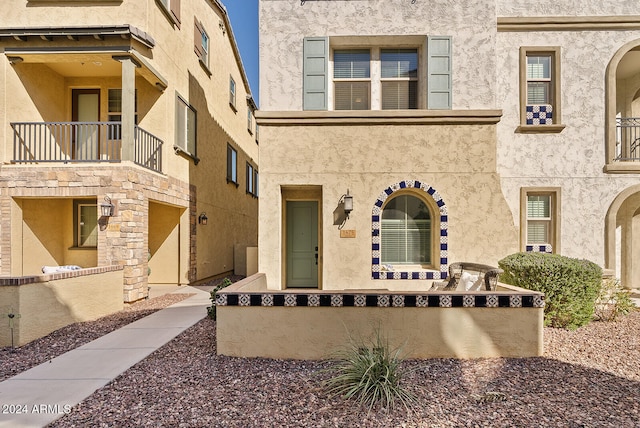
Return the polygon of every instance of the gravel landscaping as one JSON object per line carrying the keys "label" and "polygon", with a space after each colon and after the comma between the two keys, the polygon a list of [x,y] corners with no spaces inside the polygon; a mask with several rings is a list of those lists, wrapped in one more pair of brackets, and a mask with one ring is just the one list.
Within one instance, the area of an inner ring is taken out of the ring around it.
{"label": "gravel landscaping", "polygon": [[[545,356],[541,358],[456,360],[452,359],[413,360],[402,363],[406,372],[402,383],[418,398],[414,408],[375,409],[371,412],[339,397],[330,397],[320,386],[330,362],[233,358],[216,355],[215,322],[205,318],[74,408],[71,413],[54,422],[51,427],[326,427],[548,427],[640,427],[640,309],[613,322],[596,322],[575,331],[546,328],[544,332]],[[185,294],[168,294],[131,305],[121,312],[90,322],[73,324],[18,349],[0,348],[0,381],[190,296]]]}
{"label": "gravel landscaping", "polygon": [[321,387],[321,381],[327,377],[328,362],[230,358],[216,355],[214,320],[205,319],[95,393],[51,426],[56,427],[116,426],[191,427],[416,427],[635,427],[640,425],[640,310],[613,322],[595,322],[576,331],[545,329],[545,356],[540,358],[463,360],[441,359],[405,362],[404,385],[418,397],[417,405],[409,411],[401,407],[388,410],[376,409],[370,413],[339,397],[329,397]]}

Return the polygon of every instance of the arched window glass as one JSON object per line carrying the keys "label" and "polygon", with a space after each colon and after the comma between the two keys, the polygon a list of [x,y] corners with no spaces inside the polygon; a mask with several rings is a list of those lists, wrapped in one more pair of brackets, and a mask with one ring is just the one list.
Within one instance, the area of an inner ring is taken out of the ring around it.
{"label": "arched window glass", "polygon": [[427,202],[411,194],[402,194],[388,200],[383,209],[381,225],[381,264],[409,264],[432,265],[432,218]]}

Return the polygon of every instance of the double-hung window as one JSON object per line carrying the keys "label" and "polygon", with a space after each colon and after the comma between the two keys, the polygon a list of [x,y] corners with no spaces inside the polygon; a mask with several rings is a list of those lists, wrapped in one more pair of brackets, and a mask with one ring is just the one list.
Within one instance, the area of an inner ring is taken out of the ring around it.
{"label": "double-hung window", "polygon": [[209,59],[210,39],[201,22],[194,18],[194,51],[203,65],[208,69],[209,65]]}
{"label": "double-hung window", "polygon": [[303,42],[303,100],[303,110],[371,110],[436,109],[449,110],[453,108],[453,71],[452,66],[453,48],[451,36],[411,35],[406,37],[392,36],[379,36],[357,37],[348,36],[322,37],[306,37]]}
{"label": "double-hung window", "polygon": [[231,78],[230,76],[229,91],[229,103],[233,110],[235,111],[237,110],[236,105],[236,83],[232,76]]}
{"label": "double-hung window", "polygon": [[522,188],[521,225],[521,239],[524,245],[524,251],[559,252],[559,211],[560,189],[556,188]]}
{"label": "double-hung window", "polygon": [[561,125],[560,86],[560,48],[550,47],[535,48],[531,47],[522,47],[520,51],[520,77],[521,83],[520,87],[521,131],[526,132],[559,132],[565,127]]}
{"label": "double-hung window", "polygon": [[388,109],[417,109],[418,67],[418,54],[416,49],[382,49],[380,53],[381,73],[381,107],[383,110]]}
{"label": "double-hung window", "polygon": [[370,79],[370,50],[335,50],[333,54],[334,66],[334,90],[335,110],[367,110],[371,108],[370,103],[371,82]]}
{"label": "double-hung window", "polygon": [[195,109],[191,106],[181,97],[177,95],[176,106],[176,147],[182,151],[195,158],[197,154],[196,151],[196,138],[197,114]]}

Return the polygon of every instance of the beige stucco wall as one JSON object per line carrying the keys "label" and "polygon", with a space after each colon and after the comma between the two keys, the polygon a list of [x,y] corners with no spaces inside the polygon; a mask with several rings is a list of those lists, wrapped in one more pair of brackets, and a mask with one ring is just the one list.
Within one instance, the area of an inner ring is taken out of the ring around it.
{"label": "beige stucco wall", "polygon": [[[603,168],[606,162],[605,151],[605,109],[606,103],[605,76],[608,63],[619,48],[628,42],[640,38],[640,31],[589,31],[585,32],[565,31],[529,31],[525,32],[500,32],[497,39],[498,77],[498,99],[504,100],[502,121],[497,126],[498,145],[497,156],[498,171],[501,177],[501,187],[513,214],[514,222],[519,223],[520,187],[560,187],[562,192],[561,250],[563,255],[588,259],[605,266],[605,219],[610,205],[622,191],[638,182],[639,174],[605,175]],[[567,127],[560,133],[525,134],[515,132],[519,124],[518,88],[519,46],[551,46],[561,48],[562,122]],[[608,13],[619,12],[618,6],[624,4],[628,14],[633,3],[638,15],[640,10],[637,2],[620,2]],[[585,12],[595,13],[603,7],[592,3]],[[552,9],[544,14],[554,14]]]}
{"label": "beige stucco wall", "polygon": [[368,342],[379,332],[387,340],[391,348],[400,348],[406,358],[476,358],[541,356],[543,350],[542,336],[543,308],[362,308],[346,307],[256,307],[218,306],[217,311],[217,354],[232,356],[305,359],[321,359],[330,358],[350,344],[350,340]]}
{"label": "beige stucco wall", "polygon": [[[418,180],[435,188],[446,205],[449,226],[447,256],[449,261],[472,261],[495,265],[499,259],[517,250],[517,233],[510,210],[502,194],[499,178],[495,171],[495,125],[487,124],[446,125],[374,125],[280,126],[264,124],[260,130],[269,147],[261,153],[261,177],[262,181],[259,232],[259,271],[267,274],[268,288],[277,290],[283,286],[283,261],[282,186],[313,185],[322,187],[322,226],[320,247],[321,289],[385,288],[399,290],[426,286],[413,281],[372,279],[371,248],[372,210],[377,199],[388,187],[405,180]],[[355,231],[356,238],[341,238],[339,229],[333,223],[333,213],[347,188],[354,199],[354,209],[343,229]]]}
{"label": "beige stucco wall", "polygon": [[[42,276],[43,282],[37,282],[20,285],[0,285],[0,304],[3,314],[11,312],[18,315],[14,320],[14,346],[21,346],[33,340],[44,336],[56,330],[72,323],[92,320],[122,310],[122,270],[113,270],[106,272],[63,279],[49,279],[51,276]],[[11,346],[11,332],[5,315],[0,326],[0,346]]]}

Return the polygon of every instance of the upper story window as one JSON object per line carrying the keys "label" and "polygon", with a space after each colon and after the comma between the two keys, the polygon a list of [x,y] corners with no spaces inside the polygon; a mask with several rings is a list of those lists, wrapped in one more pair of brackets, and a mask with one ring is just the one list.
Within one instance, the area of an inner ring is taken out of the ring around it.
{"label": "upper story window", "polygon": [[[122,89],[108,89],[108,122],[122,122]],[[109,138],[112,139],[117,140],[121,139],[121,124],[109,126]],[[138,124],[137,89],[134,96],[134,108],[135,112],[134,119],[135,124]]]}
{"label": "upper story window", "polygon": [[234,111],[237,111],[236,104],[236,83],[232,76],[231,78],[230,76],[229,91],[229,103],[231,107],[232,107]]}
{"label": "upper story window", "polygon": [[333,55],[334,61],[334,106],[335,110],[366,110],[370,109],[370,89],[371,85],[370,74],[370,50],[336,50]]}
{"label": "upper story window", "polygon": [[418,53],[416,49],[382,49],[380,55],[381,71],[382,109],[417,109],[418,76]]}
{"label": "upper story window", "polygon": [[247,128],[250,134],[253,134],[253,112],[251,108],[248,108],[247,111]]}
{"label": "upper story window", "polygon": [[564,128],[560,120],[561,108],[560,101],[561,97],[560,88],[560,48],[548,47],[535,48],[531,47],[522,47],[520,51],[520,125],[519,132],[559,132]]}
{"label": "upper story window", "polygon": [[418,49],[380,49],[374,48],[370,50],[334,50],[333,55],[334,83],[334,110],[367,110],[372,109],[371,96],[372,88],[381,95],[376,100],[375,109],[416,109],[418,94]]}
{"label": "upper story window", "polygon": [[156,2],[167,17],[172,23],[178,27],[180,27],[180,0],[156,0]]}
{"label": "upper story window", "polygon": [[183,98],[178,95],[176,102],[176,139],[175,146],[192,157],[197,159],[196,156],[196,141],[197,113],[195,109],[186,102]]}
{"label": "upper story window", "polygon": [[208,70],[209,64],[209,51],[210,39],[201,22],[194,18],[194,51],[198,57],[203,66]]}
{"label": "upper story window", "polygon": [[452,109],[452,45],[450,36],[409,36],[401,38],[390,36],[373,36],[365,38],[336,36],[331,38],[325,37],[309,37],[304,39],[303,84],[303,109],[308,110],[372,110],[395,109]]}

